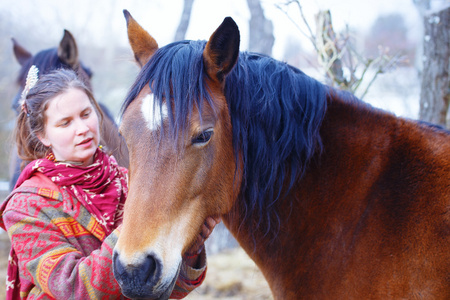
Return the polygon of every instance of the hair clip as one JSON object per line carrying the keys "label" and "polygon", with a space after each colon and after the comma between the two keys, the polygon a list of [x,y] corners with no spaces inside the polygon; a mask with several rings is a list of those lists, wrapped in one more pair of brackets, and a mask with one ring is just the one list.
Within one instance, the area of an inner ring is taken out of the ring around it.
{"label": "hair clip", "polygon": [[21,95],[21,109],[24,110],[27,115],[29,114],[25,100],[27,96],[29,91],[35,86],[39,78],[38,79],[38,75],[39,69],[34,65],[32,65],[29,70],[27,76],[25,86],[23,91]]}

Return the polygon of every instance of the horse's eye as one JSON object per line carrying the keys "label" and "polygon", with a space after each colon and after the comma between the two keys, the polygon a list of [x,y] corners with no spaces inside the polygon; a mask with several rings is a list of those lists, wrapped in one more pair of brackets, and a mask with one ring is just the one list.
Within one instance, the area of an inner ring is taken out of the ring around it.
{"label": "horse's eye", "polygon": [[192,144],[196,145],[200,145],[208,143],[213,133],[213,129],[208,129],[202,132],[197,136],[192,139]]}

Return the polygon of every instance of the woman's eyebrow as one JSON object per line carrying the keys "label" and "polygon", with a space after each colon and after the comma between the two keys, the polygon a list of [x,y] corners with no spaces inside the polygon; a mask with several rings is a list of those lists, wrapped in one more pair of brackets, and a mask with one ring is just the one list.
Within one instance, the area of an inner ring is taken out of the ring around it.
{"label": "woman's eyebrow", "polygon": [[59,119],[56,120],[56,123],[61,123],[59,122],[66,121],[72,119],[72,116],[66,116],[68,117],[63,117]]}
{"label": "woman's eyebrow", "polygon": [[88,110],[92,110],[93,109],[92,106],[88,106],[82,110],[81,113],[83,113],[87,111]]}

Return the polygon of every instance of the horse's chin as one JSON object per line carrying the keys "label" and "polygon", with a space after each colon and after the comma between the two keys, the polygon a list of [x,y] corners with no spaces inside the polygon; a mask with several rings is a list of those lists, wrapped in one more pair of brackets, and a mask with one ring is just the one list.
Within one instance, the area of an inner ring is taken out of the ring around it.
{"label": "horse's chin", "polygon": [[181,267],[181,264],[180,264],[175,275],[172,280],[169,284],[160,284],[154,287],[149,287],[148,289],[142,288],[138,290],[133,288],[127,289],[122,289],[122,294],[126,297],[135,300],[165,300],[169,299],[170,295],[171,295],[177,281]]}

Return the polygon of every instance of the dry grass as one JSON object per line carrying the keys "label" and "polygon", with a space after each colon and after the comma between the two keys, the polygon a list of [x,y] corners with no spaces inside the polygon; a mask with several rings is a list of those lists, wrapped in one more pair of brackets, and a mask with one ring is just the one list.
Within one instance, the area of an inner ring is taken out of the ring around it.
{"label": "dry grass", "polygon": [[268,285],[263,276],[255,264],[239,246],[238,248],[228,249],[214,255],[208,256],[208,271],[204,282],[200,287],[184,299],[193,300],[210,300],[215,299],[238,300],[250,299],[255,300],[262,300],[273,299]]}

